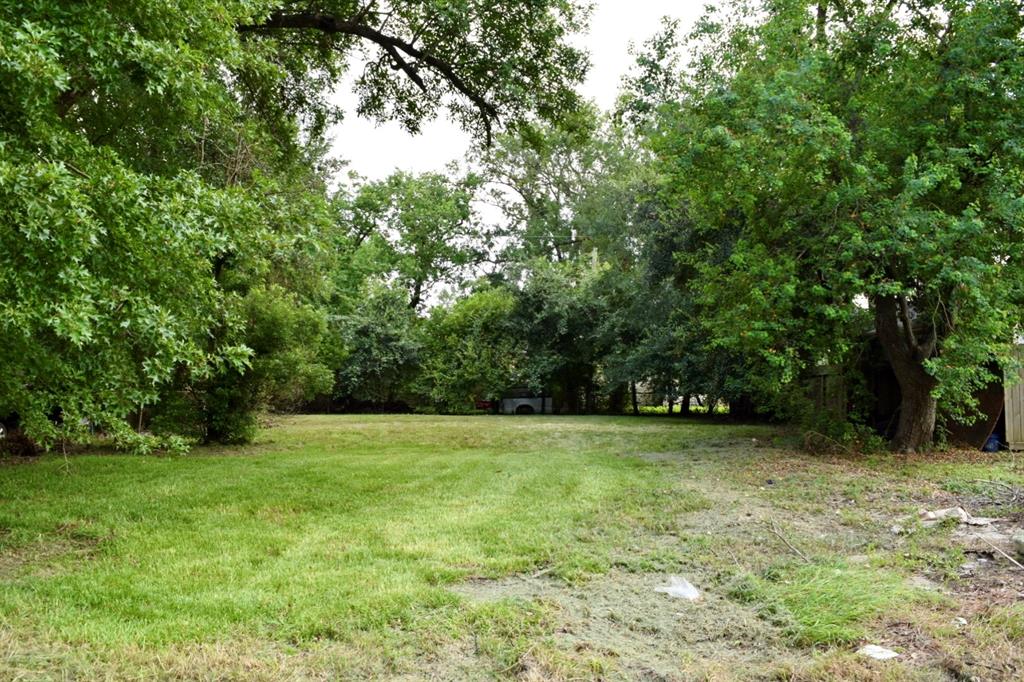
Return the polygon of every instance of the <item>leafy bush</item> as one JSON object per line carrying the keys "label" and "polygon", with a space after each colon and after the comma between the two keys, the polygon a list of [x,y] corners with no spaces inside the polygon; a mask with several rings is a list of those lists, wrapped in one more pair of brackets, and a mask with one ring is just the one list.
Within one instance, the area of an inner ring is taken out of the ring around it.
{"label": "leafy bush", "polygon": [[165,394],[157,407],[153,425],[157,432],[179,434],[201,442],[240,443],[250,442],[257,432],[259,411],[266,409],[293,409],[303,402],[330,390],[332,376],[329,368],[320,361],[317,351],[327,326],[321,311],[300,301],[296,295],[276,286],[254,288],[239,301],[240,315],[245,321],[243,342],[251,353],[245,367],[223,366],[203,377],[183,373],[172,389]]}
{"label": "leafy bush", "polygon": [[485,288],[463,299],[449,309],[437,308],[426,324],[426,342],[422,372],[418,383],[419,391],[437,409],[444,412],[465,412],[473,410],[475,399],[494,400],[512,384],[517,361],[524,355],[523,345],[512,318],[516,303],[514,295],[505,288]]}

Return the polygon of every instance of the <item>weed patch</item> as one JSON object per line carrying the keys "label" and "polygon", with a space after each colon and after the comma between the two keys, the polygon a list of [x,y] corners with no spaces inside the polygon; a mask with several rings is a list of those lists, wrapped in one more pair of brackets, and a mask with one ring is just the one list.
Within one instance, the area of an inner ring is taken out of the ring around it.
{"label": "weed patch", "polygon": [[785,628],[796,644],[804,646],[825,646],[851,643],[863,639],[872,623],[908,604],[928,598],[923,592],[908,586],[904,578],[892,572],[859,566],[851,566],[840,563],[807,565],[789,563],[777,565],[760,576],[749,575],[741,576],[729,587],[728,596],[743,603],[754,605],[765,618]]}

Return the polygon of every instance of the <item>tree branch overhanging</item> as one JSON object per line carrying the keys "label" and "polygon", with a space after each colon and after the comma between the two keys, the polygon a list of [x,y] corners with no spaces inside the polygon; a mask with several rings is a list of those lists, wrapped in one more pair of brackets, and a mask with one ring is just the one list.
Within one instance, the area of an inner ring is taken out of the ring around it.
{"label": "tree branch overhanging", "polygon": [[422,78],[416,69],[405,60],[394,47],[389,45],[382,47],[385,51],[392,59],[396,67],[401,69],[423,92],[427,92],[427,88]]}
{"label": "tree branch overhanging", "polygon": [[414,60],[436,72],[458,92],[471,101],[480,113],[485,130],[487,145],[491,144],[493,122],[499,119],[497,108],[481,93],[467,83],[459,75],[451,64],[403,39],[388,34],[363,22],[361,17],[351,20],[341,19],[332,15],[313,12],[283,13],[272,13],[263,23],[237,26],[239,33],[270,33],[281,30],[314,30],[330,35],[349,35],[363,38],[380,46],[398,68],[404,72],[420,89],[426,91],[426,86],[419,72],[418,65],[409,61]]}

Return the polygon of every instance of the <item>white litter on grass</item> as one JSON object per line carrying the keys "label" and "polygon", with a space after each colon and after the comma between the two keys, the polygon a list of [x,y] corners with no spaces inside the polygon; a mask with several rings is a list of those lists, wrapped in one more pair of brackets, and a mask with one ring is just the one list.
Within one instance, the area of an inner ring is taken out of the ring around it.
{"label": "white litter on grass", "polygon": [[654,591],[664,593],[672,597],[687,599],[693,601],[700,599],[700,593],[687,579],[676,576],[669,576],[670,585],[666,586],[656,587]]}
{"label": "white litter on grass", "polygon": [[949,518],[953,518],[964,524],[976,526],[983,526],[992,524],[997,519],[978,517],[974,517],[961,507],[952,507],[933,511],[921,510],[920,517],[922,521],[922,525],[928,526],[933,525]]}
{"label": "white litter on grass", "polygon": [[896,652],[891,650],[877,645],[870,644],[862,647],[856,653],[878,660],[888,660],[896,658],[900,655]]}

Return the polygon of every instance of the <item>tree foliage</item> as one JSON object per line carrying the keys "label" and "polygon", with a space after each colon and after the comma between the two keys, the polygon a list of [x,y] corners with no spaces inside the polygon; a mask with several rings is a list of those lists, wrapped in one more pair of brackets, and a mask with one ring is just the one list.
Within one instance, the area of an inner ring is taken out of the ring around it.
{"label": "tree foliage", "polygon": [[422,368],[416,382],[420,392],[429,405],[443,412],[456,413],[473,410],[477,400],[496,400],[519,379],[517,375],[527,356],[522,331],[515,318],[517,300],[513,292],[503,287],[484,286],[448,307],[438,307],[433,310],[424,327],[425,348]]}
{"label": "tree foliage", "polygon": [[[330,102],[330,91],[346,69],[364,67],[355,80],[361,115],[401,121],[411,131],[444,107],[483,138],[498,124],[511,126],[529,116],[557,116],[574,106],[573,84],[581,78],[587,60],[565,40],[587,16],[574,2],[490,3],[290,2],[267,0],[157,0],[120,4],[5,1],[0,9],[0,195],[0,414],[17,413],[27,433],[43,442],[80,437],[87,427],[100,427],[125,441],[137,442],[124,417],[160,400],[170,386],[195,393],[227,376],[265,377],[267,383],[253,394],[271,400],[282,388],[270,366],[285,356],[308,365],[300,349],[282,350],[276,341],[302,345],[312,340],[286,333],[264,350],[250,304],[259,297],[292,300],[298,309],[336,295],[322,287],[346,279],[333,273],[329,250],[347,238],[336,233],[336,209],[329,197],[323,133],[340,114]],[[252,403],[226,400],[230,412]]]}
{"label": "tree foliage", "polygon": [[367,238],[374,242],[375,258],[380,275],[390,277],[409,292],[409,307],[419,308],[426,297],[439,285],[458,283],[488,254],[490,238],[474,211],[473,202],[479,181],[474,175],[459,179],[450,179],[440,173],[428,173],[416,176],[399,171],[382,181],[370,183],[360,187],[352,204],[353,221]]}
{"label": "tree foliage", "polygon": [[[620,410],[638,387],[671,404],[691,396],[775,406],[800,405],[807,371],[827,364],[850,373],[868,342],[880,345],[903,396],[893,446],[910,451],[930,444],[938,416],[970,417],[974,393],[1010,363],[1024,305],[1024,129],[1024,17],[1012,0],[734,0],[708,12],[688,37],[670,20],[640,48],[613,115],[579,103],[575,92],[588,60],[568,39],[586,22],[587,7],[571,0],[390,2],[386,0],[151,0],[129,3],[0,2],[0,166],[0,418],[16,412],[28,434],[46,445],[102,428],[124,446],[146,451],[158,443],[135,432],[147,421],[176,448],[182,435],[204,441],[242,441],[252,436],[260,408],[297,409],[315,395],[331,394],[337,406],[399,404],[459,413],[514,386],[529,386],[568,411]],[[329,157],[326,131],[340,116],[330,93],[345,73],[354,81],[360,115],[399,122],[412,132],[443,111],[488,143],[468,159],[471,169],[333,184],[341,165]]]}
{"label": "tree foliage", "polygon": [[987,367],[992,360],[1008,361],[1021,307],[1021,154],[1016,141],[1021,134],[1022,19],[1015,2],[915,2],[882,3],[773,3],[764,20],[732,28],[710,21],[704,24],[707,49],[696,60],[715,69],[696,68],[651,142],[670,181],[671,202],[684,207],[703,233],[728,235],[726,252],[715,242],[689,255],[704,284],[702,297],[717,314],[709,323],[718,342],[756,354],[768,387],[777,391],[798,381],[805,367],[846,360],[866,327],[860,301],[868,301],[872,322],[902,389],[904,399],[894,446],[913,450],[927,445],[934,430],[937,398],[952,412],[961,414],[974,392],[992,379]]}
{"label": "tree foliage", "polygon": [[335,341],[344,351],[338,368],[335,389],[338,398],[352,402],[391,405],[407,400],[410,396],[410,386],[418,370],[423,343],[417,313],[409,306],[405,291],[371,281],[367,286],[354,310],[338,320],[338,336]]}

